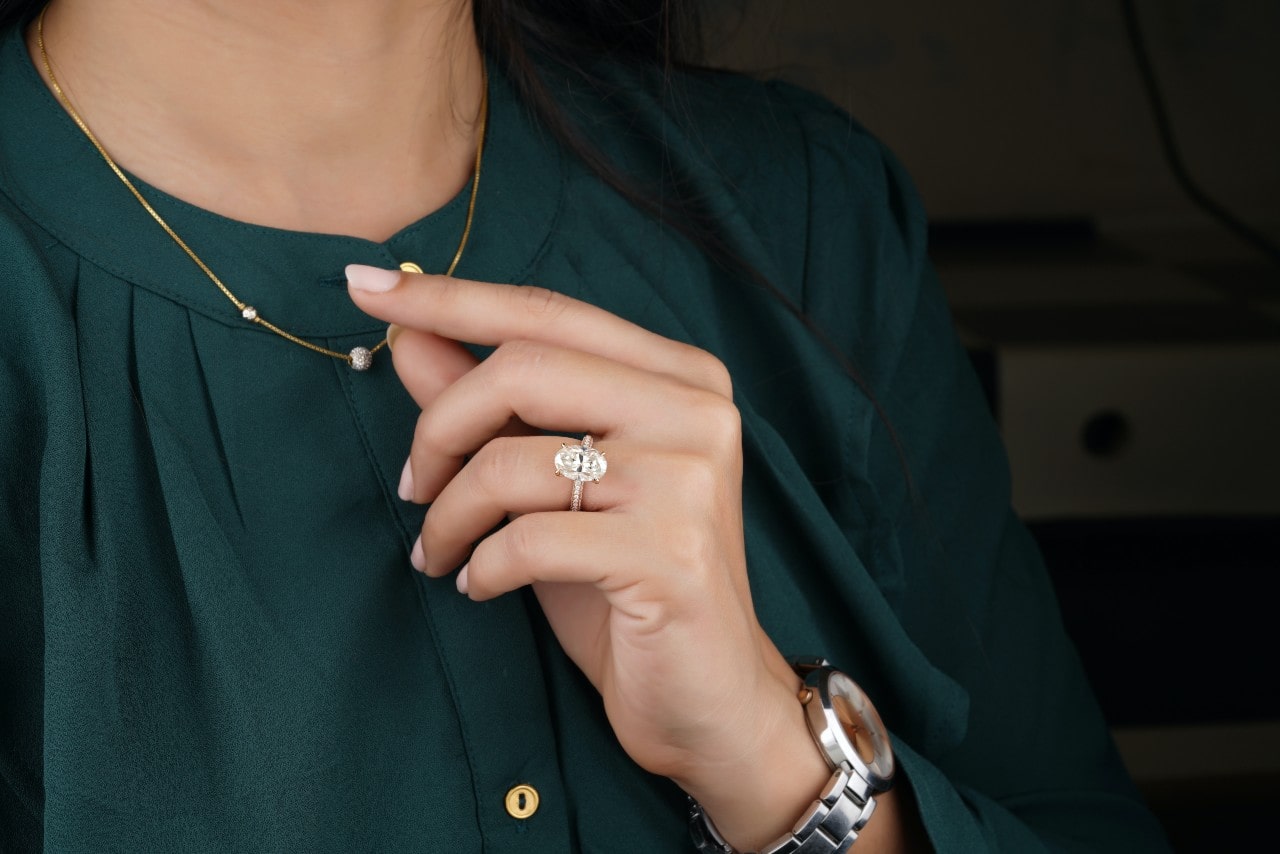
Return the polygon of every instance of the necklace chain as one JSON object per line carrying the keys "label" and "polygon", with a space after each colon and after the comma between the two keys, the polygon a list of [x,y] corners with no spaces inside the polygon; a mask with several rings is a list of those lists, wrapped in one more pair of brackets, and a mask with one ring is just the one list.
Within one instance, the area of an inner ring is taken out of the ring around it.
{"label": "necklace chain", "polygon": [[[371,364],[373,355],[387,345],[386,338],[371,348],[357,347],[347,353],[326,348],[306,340],[279,327],[262,317],[256,308],[237,297],[151,205],[110,155],[75,109],[61,87],[53,70],[44,41],[44,10],[37,19],[37,42],[44,68],[54,92],[67,112],[114,173],[144,209],[236,308],[242,318],[304,348],[345,362],[357,371],[367,370]],[[462,257],[471,233],[478,192],[488,116],[488,83],[487,72],[482,65],[483,85],[475,160],[468,208],[463,231],[458,247],[445,275],[452,276]],[[405,265],[419,271],[415,265]]]}

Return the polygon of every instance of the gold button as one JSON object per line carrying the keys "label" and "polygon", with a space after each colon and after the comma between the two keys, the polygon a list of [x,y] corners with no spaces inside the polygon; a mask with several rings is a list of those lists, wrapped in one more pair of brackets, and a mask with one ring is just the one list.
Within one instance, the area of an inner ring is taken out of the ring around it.
{"label": "gold button", "polygon": [[539,794],[531,785],[521,784],[510,789],[506,795],[505,806],[509,815],[516,819],[526,819],[530,817],[537,811],[539,804]]}
{"label": "gold button", "polygon": [[399,264],[399,269],[405,272],[420,274],[424,272],[420,266],[413,262],[406,261]]}

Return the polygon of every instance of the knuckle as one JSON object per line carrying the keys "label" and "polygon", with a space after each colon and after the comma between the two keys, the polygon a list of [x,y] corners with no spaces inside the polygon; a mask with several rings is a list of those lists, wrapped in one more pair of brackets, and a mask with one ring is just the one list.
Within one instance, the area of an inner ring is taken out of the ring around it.
{"label": "knuckle", "polygon": [[544,361],[547,354],[546,345],[533,341],[520,339],[503,342],[495,351],[491,359],[495,360],[493,368],[503,375],[514,377],[517,381],[529,371],[537,371]]}
{"label": "knuckle", "polygon": [[441,528],[440,514],[431,512],[433,508],[429,508],[424,520],[420,532],[424,543],[439,543],[448,532]]}
{"label": "knuckle", "polygon": [[468,579],[469,590],[471,595],[482,594],[488,590],[492,581],[492,573],[495,562],[493,545],[490,538],[486,538],[475,545],[467,561]]}
{"label": "knuckle", "polygon": [[705,400],[700,419],[704,433],[717,447],[734,448],[740,446],[742,426],[740,412],[730,399],[715,395]]}
{"label": "knuckle", "polygon": [[531,361],[541,361],[547,346],[538,342],[526,339],[514,339],[502,343],[495,352],[503,361],[508,361],[517,366],[522,366]]}
{"label": "knuckle", "polygon": [[732,399],[733,391],[732,377],[728,368],[721,359],[708,352],[700,350],[696,363],[697,372],[705,387],[717,394],[728,399]]}
{"label": "knuckle", "polygon": [[721,490],[721,485],[724,475],[720,468],[709,459],[702,456],[689,456],[683,460],[676,475],[681,494],[693,499],[698,506],[705,506],[709,499],[714,499]]}
{"label": "knuckle", "polygon": [[450,306],[463,297],[463,287],[461,281],[450,276],[432,276],[430,283],[432,297],[434,301],[445,306]]}
{"label": "knuckle", "polygon": [[412,454],[419,455],[424,453],[433,454],[444,454],[443,438],[435,428],[433,420],[427,418],[425,411],[419,415],[416,425],[412,445]]}
{"label": "knuckle", "polygon": [[537,564],[545,547],[544,539],[537,526],[528,521],[529,517],[521,517],[510,522],[504,530],[502,541],[506,551],[504,558],[514,564],[520,565]]}
{"label": "knuckle", "polygon": [[540,320],[550,320],[558,316],[566,310],[570,303],[569,298],[560,293],[544,287],[531,285],[518,286],[518,297],[528,314]]}
{"label": "knuckle", "polygon": [[499,437],[491,440],[479,450],[469,463],[475,470],[473,486],[477,492],[486,497],[495,497],[503,495],[509,491],[509,482],[513,472],[520,471],[524,455],[521,447],[522,443],[511,437]]}
{"label": "knuckle", "polygon": [[708,550],[708,535],[697,526],[678,526],[664,533],[664,540],[671,556],[673,565],[680,567],[680,571],[668,579],[684,591],[695,590],[702,586],[712,564]]}

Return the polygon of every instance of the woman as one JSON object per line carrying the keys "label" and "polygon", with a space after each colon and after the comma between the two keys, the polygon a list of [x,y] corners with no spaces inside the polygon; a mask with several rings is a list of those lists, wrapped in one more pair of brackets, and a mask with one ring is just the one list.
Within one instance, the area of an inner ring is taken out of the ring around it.
{"label": "woman", "polygon": [[[61,0],[8,6],[0,70],[0,266],[7,284],[3,405],[4,696],[1,804],[5,839],[14,850],[369,850],[654,852],[689,850],[686,794],[705,850],[826,850],[813,829],[790,829],[820,796],[858,814],[857,852],[1161,848],[1161,836],[1128,784],[1060,625],[1035,549],[1009,512],[1001,452],[924,256],[922,214],[899,168],[872,138],[820,99],[790,88],[663,67],[680,32],[665,4],[525,4],[462,0],[198,3],[193,0]],[[894,735],[898,784],[889,790],[883,745],[842,778],[815,740],[827,694],[806,688],[783,655],[824,655],[857,680]]]}

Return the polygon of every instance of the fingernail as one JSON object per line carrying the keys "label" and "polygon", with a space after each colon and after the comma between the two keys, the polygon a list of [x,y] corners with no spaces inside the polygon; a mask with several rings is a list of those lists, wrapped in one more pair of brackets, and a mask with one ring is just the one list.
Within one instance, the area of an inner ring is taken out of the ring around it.
{"label": "fingernail", "polygon": [[353,264],[344,268],[349,287],[369,292],[380,293],[386,292],[394,288],[399,282],[401,274],[398,270],[388,270],[365,265]]}
{"label": "fingernail", "polygon": [[462,594],[467,594],[469,588],[468,575],[469,563],[463,566],[459,571],[456,580],[457,590]]}
{"label": "fingernail", "polygon": [[403,328],[395,323],[388,326],[386,337],[387,346],[388,350],[393,350],[395,339],[403,330]]}
{"label": "fingernail", "polygon": [[411,465],[411,460],[406,460],[399,482],[398,489],[398,495],[401,500],[408,501],[412,501],[414,494],[414,486],[413,475]]}
{"label": "fingernail", "polygon": [[421,572],[425,572],[426,568],[424,552],[420,535],[415,542],[410,555],[410,561],[414,568]]}

